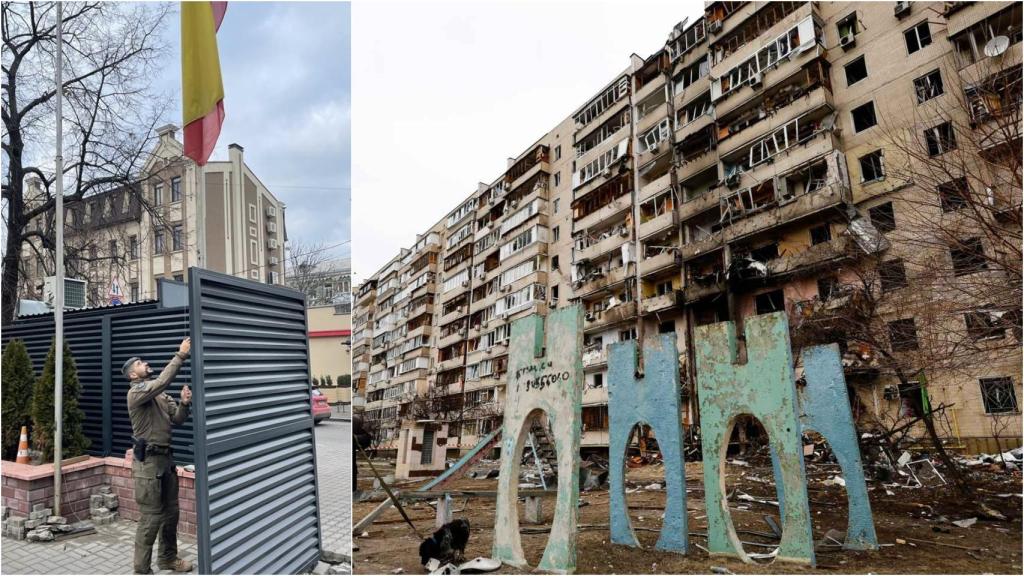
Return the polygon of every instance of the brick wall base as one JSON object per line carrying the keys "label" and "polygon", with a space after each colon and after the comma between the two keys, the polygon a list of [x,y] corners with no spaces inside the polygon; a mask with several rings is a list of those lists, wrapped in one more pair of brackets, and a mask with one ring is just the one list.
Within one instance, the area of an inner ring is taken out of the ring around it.
{"label": "brick wall base", "polygon": [[[118,510],[120,517],[134,521],[139,519],[138,507],[135,501],[132,477],[132,458],[130,449],[124,458],[91,458],[62,468],[62,515],[73,521],[89,520],[89,497],[105,484],[119,497]],[[34,466],[3,461],[0,465],[2,504],[14,515],[27,516],[36,504],[52,507],[54,493],[53,464]],[[194,474],[178,467],[180,514],[178,528],[179,534],[196,535],[196,520]]]}

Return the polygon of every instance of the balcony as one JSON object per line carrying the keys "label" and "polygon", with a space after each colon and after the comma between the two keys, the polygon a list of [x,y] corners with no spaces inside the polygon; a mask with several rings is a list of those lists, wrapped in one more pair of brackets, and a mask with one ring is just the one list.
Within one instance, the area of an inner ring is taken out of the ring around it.
{"label": "balcony", "polygon": [[[755,55],[771,41],[796,25],[800,21],[814,13],[815,9],[814,2],[808,2],[783,18],[767,29],[762,31],[756,38],[740,46],[717,63],[712,60],[711,77],[718,78],[725,76],[728,72]],[[767,2],[751,2],[730,15],[722,31],[714,36],[709,50],[714,53],[721,39],[725,38],[729,33],[742,24],[759,10],[767,5]]]}
{"label": "balcony", "polygon": [[637,120],[637,134],[642,134],[652,128],[667,117],[667,103],[663,102],[660,104],[655,105],[651,108],[641,117]]}
{"label": "balcony", "polygon": [[591,295],[617,287],[625,281],[628,275],[627,269],[624,265],[597,276],[574,289],[574,296],[585,298]]}
{"label": "balcony", "polygon": [[820,130],[804,141],[779,152],[768,161],[763,162],[741,173],[737,189],[748,187],[771,179],[777,175],[788,173],[804,164],[817,158],[832,154],[837,154],[842,149],[840,141],[832,130]]}
{"label": "balcony", "polygon": [[670,188],[671,186],[671,173],[669,172],[656,179],[643,185],[640,189],[637,199],[641,203],[653,196]]}
{"label": "balcony", "polygon": [[767,262],[767,276],[776,276],[800,272],[841,261],[850,257],[850,250],[851,237],[844,234],[827,242],[811,246],[800,252],[780,257]]}
{"label": "balcony", "polygon": [[470,289],[470,281],[468,278],[467,280],[446,292],[441,292],[440,297],[441,304],[442,303],[448,302],[465,293]]}
{"label": "balcony", "polygon": [[585,166],[607,151],[619,142],[629,137],[629,129],[630,125],[627,121],[617,130],[592,148],[576,159],[576,166]]}
{"label": "balcony", "polygon": [[701,280],[689,282],[682,292],[682,299],[685,304],[692,304],[700,301],[712,296],[725,292],[727,285],[724,279],[724,272],[715,279]]}
{"label": "balcony", "polygon": [[463,354],[456,354],[454,357],[445,361],[438,362],[436,373],[444,372],[456,368],[463,366]]}
{"label": "balcony", "polygon": [[443,326],[452,322],[466,315],[469,307],[464,305],[440,317],[437,322],[437,326]]}
{"label": "balcony", "polygon": [[659,255],[642,259],[639,264],[641,276],[646,276],[660,272],[672,268],[677,268],[681,265],[682,260],[675,249],[663,250]]}
{"label": "balcony", "polygon": [[[618,175],[627,173],[632,168],[631,157],[627,146],[627,153],[615,160],[599,174],[590,180],[573,190],[573,199],[577,200],[596,190]],[[609,147],[606,152],[614,147]],[[616,142],[616,147],[620,144]]]}
{"label": "balcony", "polygon": [[601,227],[613,221],[619,221],[623,219],[625,214],[631,207],[630,194],[624,194],[610,203],[587,215],[573,222],[573,229],[578,230],[585,230],[597,227]]}
{"label": "balcony", "polygon": [[[718,147],[720,156],[726,156],[735,151],[750,145],[756,140],[764,137],[790,122],[807,114],[825,110],[830,111],[835,109],[832,92],[823,85],[819,84],[808,93],[798,98],[782,108],[776,109],[767,114],[765,118],[744,127],[735,132],[730,132],[727,137],[719,140]],[[727,129],[725,120],[722,121],[723,130]]]}
{"label": "balcony", "polygon": [[587,260],[595,260],[600,256],[618,249],[623,244],[629,241],[629,233],[628,229],[622,228],[623,233],[610,231],[609,236],[604,238],[584,249],[574,251],[574,262],[581,262]]}
{"label": "balcony", "polygon": [[644,314],[649,314],[668,310],[677,306],[681,301],[681,292],[674,290],[665,294],[653,297],[646,297],[642,299],[641,307]]}
{"label": "balcony", "polygon": [[585,371],[593,370],[607,366],[607,349],[602,345],[585,348],[582,357],[582,363]]}
{"label": "balcony", "polygon": [[710,75],[706,75],[685,88],[683,92],[675,94],[673,98],[673,102],[674,108],[677,112],[698,99],[702,96],[709,93],[711,86],[711,79]]}
{"label": "balcony", "polygon": [[1008,6],[1009,4],[997,2],[970,2],[968,6],[946,15],[946,34],[951,38],[972,27],[981,21],[999,12]]}
{"label": "balcony", "polygon": [[637,312],[636,302],[626,302],[618,305],[610,309],[594,312],[587,312],[584,327],[586,332],[597,331],[636,318]]}
{"label": "balcony", "polygon": [[775,227],[787,223],[796,221],[830,208],[840,206],[849,198],[849,188],[837,183],[833,183],[815,191],[803,194],[782,205],[777,204],[739,220],[734,220],[732,224],[723,230],[727,242],[732,242]]}
{"label": "balcony", "polygon": [[545,160],[536,163],[524,173],[513,181],[510,187],[510,191],[514,191],[522,185],[541,172],[547,174],[551,174],[550,165],[545,155]]}
{"label": "balcony", "polygon": [[663,73],[658,73],[657,76],[635,92],[634,97],[634,102],[640,102],[653,94],[656,90],[660,88],[664,89],[666,77]]}
{"label": "balcony", "polygon": [[639,239],[644,240],[673,227],[678,224],[677,213],[674,209],[667,211],[659,216],[640,224],[639,229]]}
{"label": "balcony", "polygon": [[425,336],[429,337],[432,333],[432,324],[425,324],[413,329],[408,331],[406,338],[413,338],[421,336]]}
{"label": "balcony", "polygon": [[671,152],[671,143],[667,140],[660,140],[654,149],[647,149],[641,152],[637,160],[637,166],[642,167],[660,157]]}

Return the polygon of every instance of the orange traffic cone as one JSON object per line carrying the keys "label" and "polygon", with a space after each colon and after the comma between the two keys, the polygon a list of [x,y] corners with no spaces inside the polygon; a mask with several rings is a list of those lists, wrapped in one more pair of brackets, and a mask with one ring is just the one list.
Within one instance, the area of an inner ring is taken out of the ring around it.
{"label": "orange traffic cone", "polygon": [[29,448],[27,432],[27,426],[22,426],[19,445],[16,459],[16,463],[23,464],[30,464]]}

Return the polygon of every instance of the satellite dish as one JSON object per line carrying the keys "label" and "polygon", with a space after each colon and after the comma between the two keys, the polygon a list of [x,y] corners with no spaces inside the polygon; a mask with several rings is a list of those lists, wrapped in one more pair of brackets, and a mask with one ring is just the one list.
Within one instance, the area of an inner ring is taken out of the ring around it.
{"label": "satellite dish", "polygon": [[984,53],[990,57],[995,57],[1003,54],[1008,48],[1010,44],[1009,37],[1001,35],[993,38],[984,46]]}

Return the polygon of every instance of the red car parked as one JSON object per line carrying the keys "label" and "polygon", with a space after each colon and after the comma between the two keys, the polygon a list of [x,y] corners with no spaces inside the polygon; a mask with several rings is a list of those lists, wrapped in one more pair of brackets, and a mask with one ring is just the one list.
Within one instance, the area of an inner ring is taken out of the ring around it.
{"label": "red car parked", "polygon": [[329,419],[331,415],[331,408],[326,398],[318,388],[314,387],[312,390],[312,413],[315,425],[319,423],[323,420]]}

